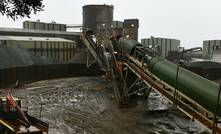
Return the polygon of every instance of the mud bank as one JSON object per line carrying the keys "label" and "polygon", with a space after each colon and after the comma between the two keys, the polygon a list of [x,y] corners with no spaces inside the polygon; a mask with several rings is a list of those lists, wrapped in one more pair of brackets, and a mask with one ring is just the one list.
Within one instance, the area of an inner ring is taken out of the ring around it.
{"label": "mud bank", "polygon": [[49,80],[32,83],[18,89],[13,89],[13,95],[22,99],[24,107],[22,108],[27,109],[30,114],[40,118],[44,121],[48,122],[50,127],[49,134],[142,134],[146,133],[151,134],[191,134],[206,133],[204,129],[195,122],[193,122],[188,118],[178,111],[162,97],[153,91],[147,100],[139,97],[134,98],[129,108],[119,108],[115,103],[112,96],[111,83],[106,82],[102,77],[79,77],[77,78],[72,78]]}

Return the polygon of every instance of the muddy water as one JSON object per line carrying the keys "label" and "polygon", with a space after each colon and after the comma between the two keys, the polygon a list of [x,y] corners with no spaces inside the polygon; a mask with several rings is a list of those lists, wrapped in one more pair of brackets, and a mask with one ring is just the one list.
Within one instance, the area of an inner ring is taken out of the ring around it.
{"label": "muddy water", "polygon": [[16,96],[22,99],[24,108],[28,108],[29,114],[40,118],[44,121],[49,123],[50,127],[49,134],[145,134],[190,134],[205,133],[204,129],[199,125],[192,121],[176,110],[163,98],[153,91],[147,100],[138,97],[133,99],[130,106],[127,108],[120,108],[115,104],[111,90],[111,83],[108,83],[99,77],[81,77],[79,78],[73,78],[50,80],[33,83],[12,91],[14,96]]}

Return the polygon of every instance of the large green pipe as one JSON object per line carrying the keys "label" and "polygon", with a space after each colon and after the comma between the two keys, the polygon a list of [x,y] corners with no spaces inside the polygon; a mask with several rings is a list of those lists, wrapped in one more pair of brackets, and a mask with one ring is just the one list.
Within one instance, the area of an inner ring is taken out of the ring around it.
{"label": "large green pipe", "polygon": [[[200,76],[185,69],[181,67],[179,69],[178,73],[177,84],[176,81],[177,65],[168,61],[161,57],[154,57],[150,62],[150,66],[149,70],[155,75],[159,78],[167,83],[172,86],[175,87],[175,82],[176,84],[177,90],[178,90],[190,98],[195,101],[210,112],[215,113],[216,109],[217,100],[219,89],[219,85]],[[218,116],[221,116],[221,110],[219,107],[218,112]]]}
{"label": "large green pipe", "polygon": [[[158,57],[151,58],[149,71],[151,72],[159,78],[167,83],[173,87],[175,87],[175,82],[176,84],[177,90],[178,90],[190,98],[195,101],[200,105],[212,113],[215,113],[216,109],[217,100],[219,89],[219,85],[200,76],[185,69],[181,67],[179,67],[179,69],[177,83],[176,82],[177,65],[168,61],[160,56]],[[125,38],[119,38],[121,39],[117,42],[121,50],[125,53],[132,54],[136,46],[140,46],[143,45],[134,40],[129,39]],[[218,116],[221,116],[221,108],[219,108],[218,111]],[[219,105],[221,102],[220,100]]]}
{"label": "large green pipe", "polygon": [[122,37],[118,40],[118,46],[123,53],[125,53],[132,54],[136,46],[141,46],[143,45],[138,42],[134,40],[128,38]]}

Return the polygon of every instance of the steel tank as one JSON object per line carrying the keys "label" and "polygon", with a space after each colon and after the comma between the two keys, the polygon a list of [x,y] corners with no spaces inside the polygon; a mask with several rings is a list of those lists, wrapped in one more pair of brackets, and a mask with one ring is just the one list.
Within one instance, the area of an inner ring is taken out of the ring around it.
{"label": "steel tank", "polygon": [[100,27],[104,26],[109,29],[111,29],[111,27],[113,20],[113,11],[114,7],[111,5],[87,5],[83,6],[83,29],[84,33],[87,29],[89,29],[93,30],[94,34],[96,34]]}
{"label": "steel tank", "polygon": [[138,34],[139,24],[139,20],[137,19],[125,19],[123,25],[123,35],[124,37],[128,37],[129,38],[137,41],[138,39]]}

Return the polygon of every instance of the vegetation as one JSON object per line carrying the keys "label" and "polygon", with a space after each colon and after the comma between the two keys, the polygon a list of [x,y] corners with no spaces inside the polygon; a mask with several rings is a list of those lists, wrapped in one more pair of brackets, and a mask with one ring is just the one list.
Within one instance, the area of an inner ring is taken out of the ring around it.
{"label": "vegetation", "polygon": [[30,17],[29,15],[33,12],[35,14],[40,11],[42,11],[44,6],[42,2],[44,0],[0,0],[0,14],[5,15],[15,20],[16,19],[19,17]]}

